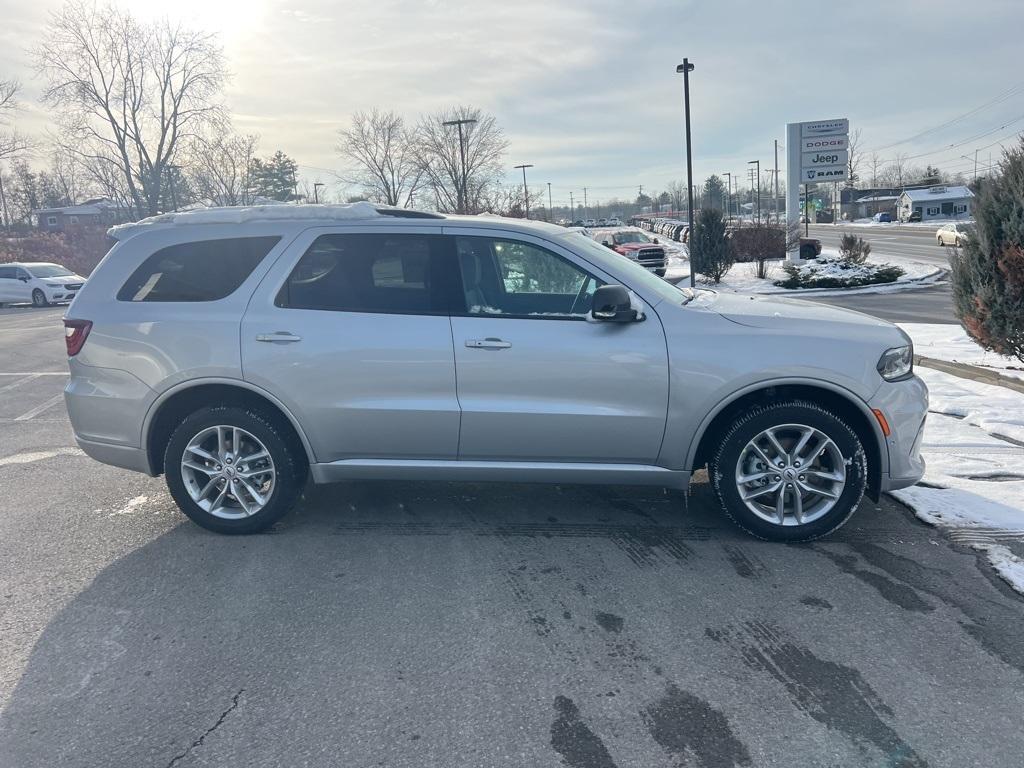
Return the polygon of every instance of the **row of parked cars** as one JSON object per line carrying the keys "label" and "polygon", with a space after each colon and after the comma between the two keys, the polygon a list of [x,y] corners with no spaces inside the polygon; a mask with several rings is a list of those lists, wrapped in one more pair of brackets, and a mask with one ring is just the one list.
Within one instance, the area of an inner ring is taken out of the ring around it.
{"label": "row of parked cars", "polygon": [[642,217],[635,217],[629,222],[633,225],[664,236],[678,242],[688,243],[689,227],[687,223],[671,219],[653,219]]}
{"label": "row of parked cars", "polygon": [[561,222],[564,226],[588,228],[605,227],[618,227],[624,224],[618,217],[612,217],[610,218],[603,218],[593,219],[595,218],[580,219],[570,222],[565,221]]}

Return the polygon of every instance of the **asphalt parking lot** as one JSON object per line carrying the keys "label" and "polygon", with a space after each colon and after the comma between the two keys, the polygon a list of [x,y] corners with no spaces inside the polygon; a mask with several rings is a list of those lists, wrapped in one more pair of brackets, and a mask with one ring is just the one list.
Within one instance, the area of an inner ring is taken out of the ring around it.
{"label": "asphalt parking lot", "polygon": [[869,502],[837,535],[816,544],[789,546],[753,541],[721,518],[705,481],[689,495],[623,487],[369,482],[309,489],[299,509],[268,534],[234,539],[204,532],[178,513],[159,480],[96,464],[76,451],[61,398],[66,372],[59,309],[8,308],[0,316],[0,767],[26,766],[594,766],[1019,766],[1024,748],[1024,603],[973,552],[952,543],[891,500]]}

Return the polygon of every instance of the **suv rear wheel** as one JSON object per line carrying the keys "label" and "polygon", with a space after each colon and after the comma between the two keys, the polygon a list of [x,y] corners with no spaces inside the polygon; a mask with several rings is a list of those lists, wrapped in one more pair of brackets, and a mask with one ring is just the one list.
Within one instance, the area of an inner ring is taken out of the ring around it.
{"label": "suv rear wheel", "polygon": [[843,525],[856,509],[864,493],[867,475],[866,456],[857,434],[831,411],[811,402],[794,400],[752,409],[732,422],[709,469],[716,492],[726,512],[741,528],[761,538],[777,541],[807,541],[826,535]]}
{"label": "suv rear wheel", "polygon": [[302,488],[301,458],[297,456],[278,427],[258,411],[232,406],[203,407],[186,418],[171,436],[165,452],[164,469],[169,491],[181,510],[199,526],[221,533],[255,533],[269,528],[291,509]]}

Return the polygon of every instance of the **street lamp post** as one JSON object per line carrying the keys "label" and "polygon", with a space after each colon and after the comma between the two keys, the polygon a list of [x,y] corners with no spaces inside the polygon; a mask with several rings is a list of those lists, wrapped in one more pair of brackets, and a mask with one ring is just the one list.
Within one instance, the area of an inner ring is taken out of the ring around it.
{"label": "street lamp post", "polygon": [[525,217],[529,219],[529,199],[526,176],[526,169],[528,168],[535,167],[531,164],[524,164],[522,165],[513,166],[517,169],[521,169],[523,176],[524,199],[525,207]]}
{"label": "street lamp post", "polygon": [[748,165],[752,164],[756,164],[756,183],[757,205],[757,220],[759,224],[761,220],[761,205],[760,182],[760,165],[759,160],[748,161]]}
{"label": "street lamp post", "polygon": [[573,193],[574,192],[570,191],[570,214],[569,218],[570,222],[570,226],[572,226],[576,219],[575,214],[575,207],[574,202]]}
{"label": "street lamp post", "polygon": [[551,186],[551,182],[547,183],[549,195],[548,218],[549,223],[553,222],[552,197],[551,192],[552,188]]}
{"label": "street lamp post", "polygon": [[729,172],[723,172],[723,175],[727,177],[727,206],[726,214],[727,218],[731,217],[732,205],[732,174]]}
{"label": "street lamp post", "polygon": [[457,201],[458,213],[466,213],[467,203],[467,176],[465,146],[465,140],[464,136],[463,125],[476,124],[478,120],[465,118],[467,119],[457,119],[443,122],[443,126],[450,126],[455,125],[458,127],[461,163],[461,178],[457,195]]}
{"label": "street lamp post", "polygon": [[[684,75],[684,103],[686,151],[688,190],[688,209],[689,241],[692,246],[695,241],[693,235],[694,231],[693,198],[692,157],[689,93],[689,73],[695,69],[694,65],[689,62],[688,58],[684,58],[682,63],[676,66],[676,72]],[[695,288],[695,270],[691,252],[690,265],[690,286]]]}
{"label": "street lamp post", "polygon": [[314,202],[319,205],[318,193],[319,187],[325,186],[325,184],[320,182],[315,182],[313,186],[314,196]]}

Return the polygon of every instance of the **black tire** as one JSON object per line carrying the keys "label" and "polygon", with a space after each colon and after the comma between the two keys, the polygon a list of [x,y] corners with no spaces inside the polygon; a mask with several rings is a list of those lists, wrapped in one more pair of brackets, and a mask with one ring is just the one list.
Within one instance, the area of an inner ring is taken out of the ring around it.
{"label": "black tire", "polygon": [[[303,456],[297,455],[283,431],[273,420],[257,410],[233,406],[213,406],[202,408],[187,417],[173,432],[167,444],[164,460],[165,479],[170,492],[181,511],[197,524],[209,530],[226,534],[248,534],[267,530],[291,509],[302,490],[305,478],[305,461]],[[272,492],[264,507],[249,517],[234,519],[221,518],[202,509],[189,495],[181,471],[181,460],[188,442],[203,430],[216,425],[239,426],[261,441],[269,453],[277,471]]]}
{"label": "black tire", "polygon": [[[766,540],[787,542],[808,541],[830,534],[844,524],[858,507],[866,486],[867,468],[865,451],[856,433],[833,412],[813,402],[801,400],[791,400],[750,409],[736,418],[726,430],[718,451],[709,465],[709,474],[717,495],[727,515],[742,529],[755,536]],[[834,506],[821,517],[803,525],[782,525],[764,520],[748,508],[741,498],[735,479],[736,468],[746,444],[764,430],[783,424],[802,424],[819,430],[834,441],[846,462],[846,484]]]}
{"label": "black tire", "polygon": [[32,291],[32,306],[40,308],[50,306],[42,290],[37,288]]}

